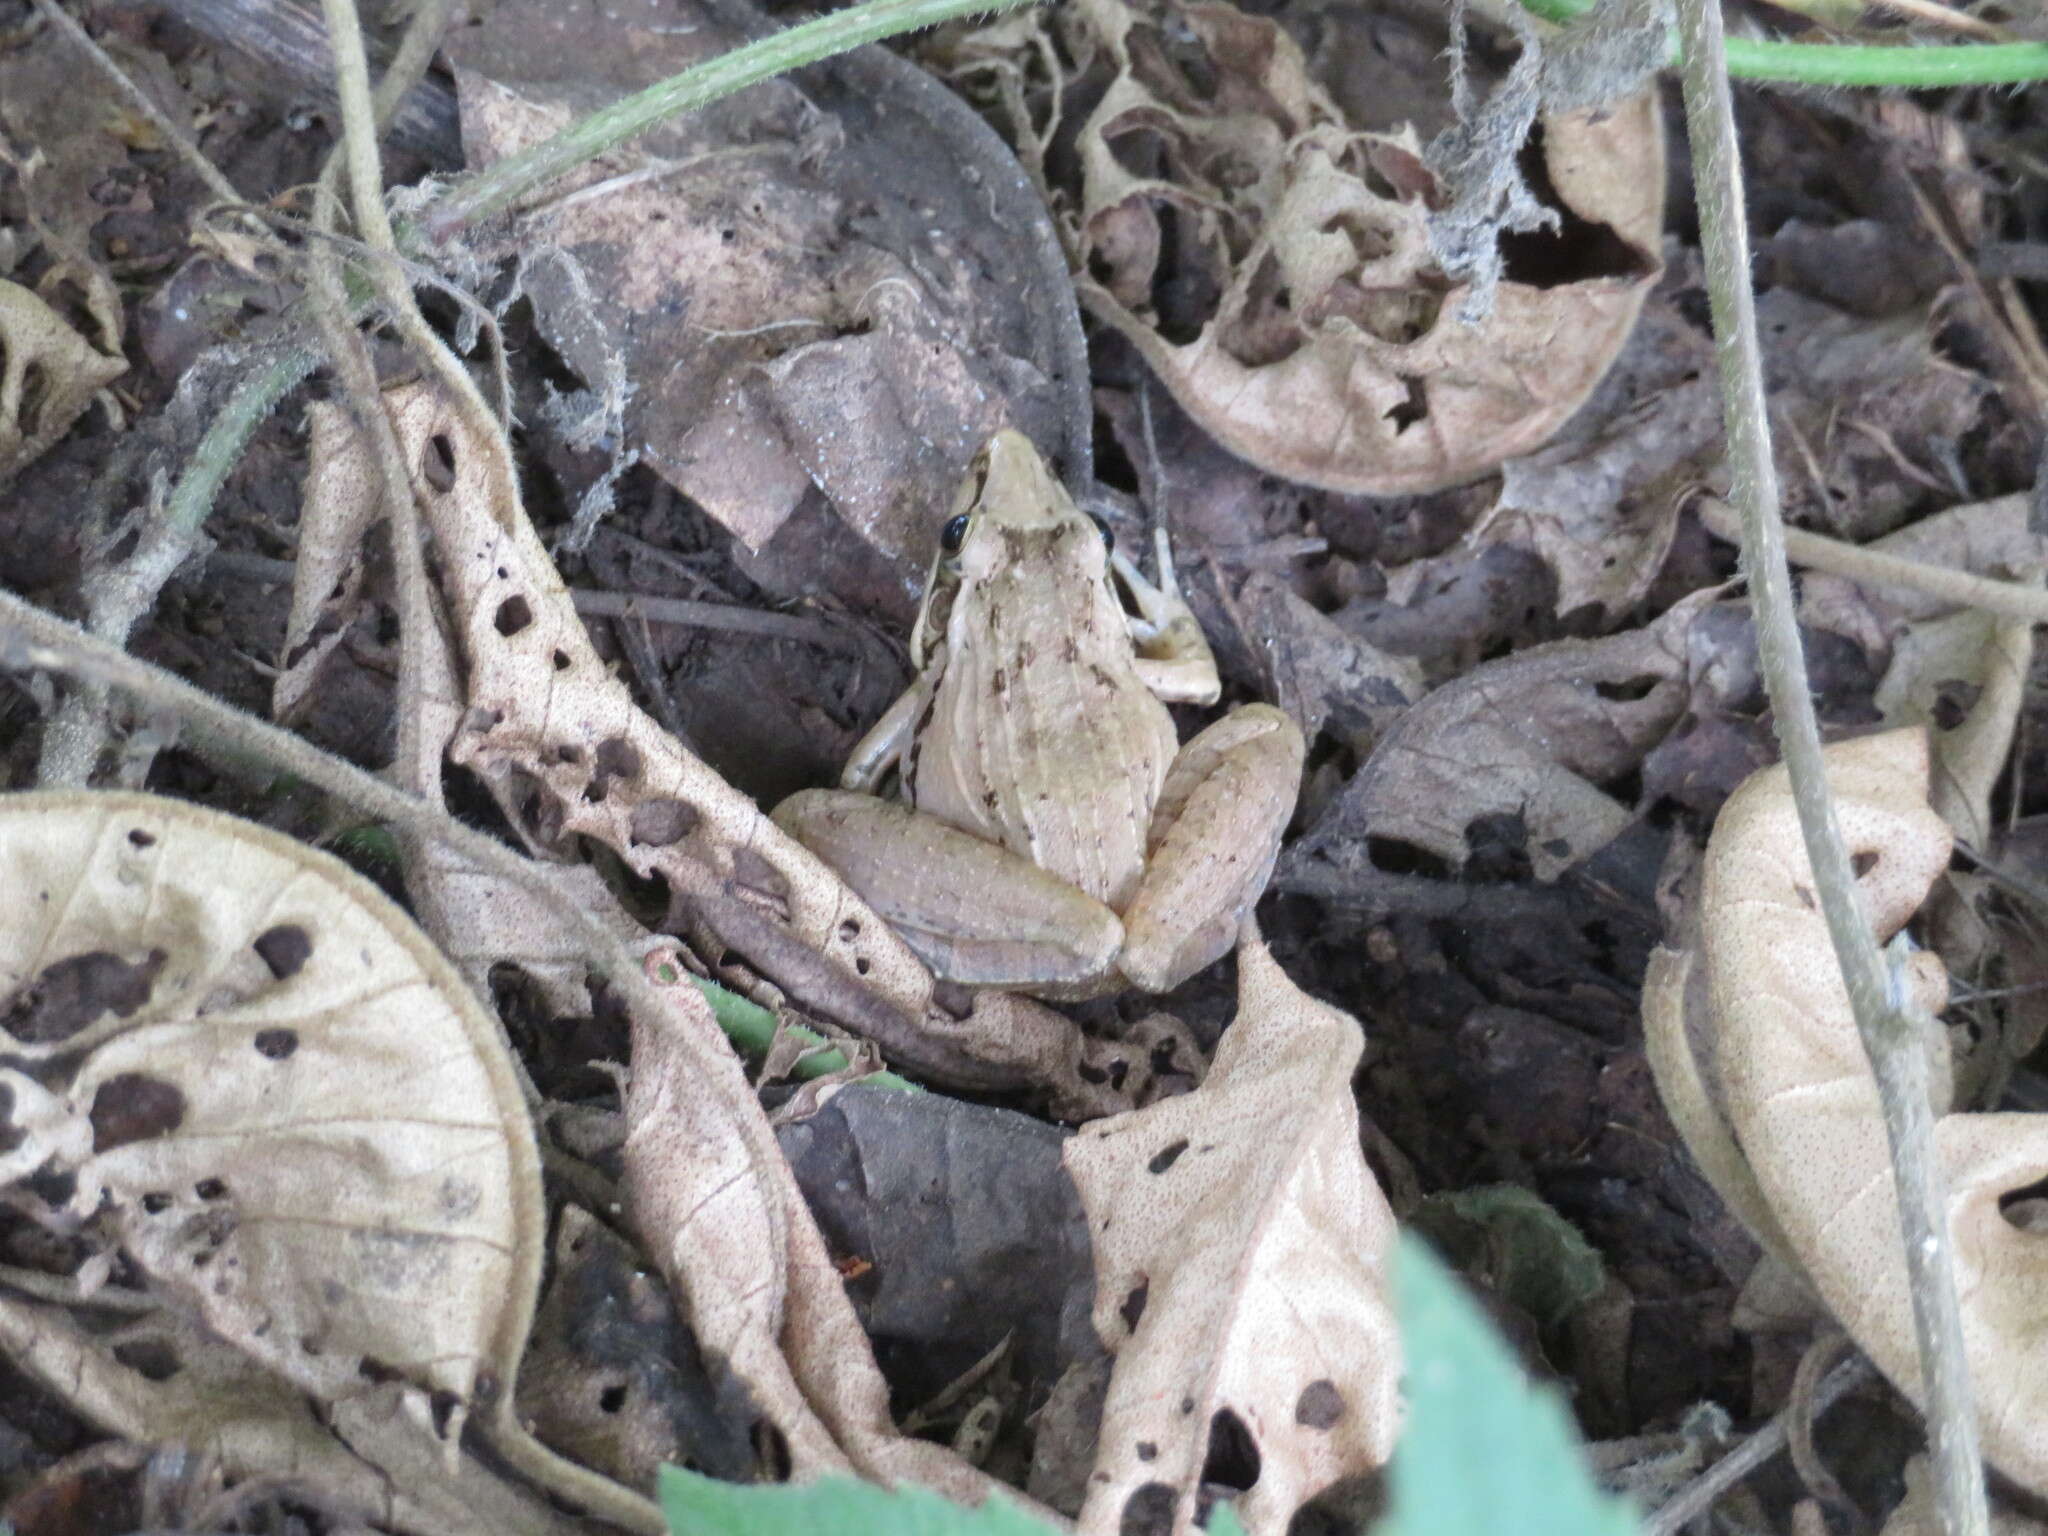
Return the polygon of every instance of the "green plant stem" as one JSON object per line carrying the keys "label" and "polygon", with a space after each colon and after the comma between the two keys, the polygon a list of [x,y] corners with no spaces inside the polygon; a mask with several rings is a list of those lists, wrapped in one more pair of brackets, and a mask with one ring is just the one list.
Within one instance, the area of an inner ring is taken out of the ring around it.
{"label": "green plant stem", "polygon": [[[1929,89],[1962,86],[2023,83],[2048,78],[2048,43],[1983,43],[1923,46],[1901,45],[1816,44],[1752,39],[1725,40],[1727,74],[1742,78],[1789,84]],[[1528,12],[1551,22],[1565,23],[1591,10],[1597,0],[1519,0]],[[1680,63],[1681,50],[1675,29],[1670,62]]]}
{"label": "green plant stem", "polygon": [[1906,1010],[1877,949],[1835,815],[1795,619],[1757,339],[1741,172],[1718,0],[1678,0],[1684,43],[1682,79],[1726,430],[1733,502],[1743,523],[1743,569],[1752,590],[1760,652],[1778,737],[1821,906],[1862,1041],[1873,1070],[1891,1157],[1921,1374],[1922,1399],[1936,1468],[1937,1503],[1947,1536],[1983,1536],[1989,1521],[1938,1166],[1932,1156],[1932,1113],[1919,1025]]}
{"label": "green plant stem", "polygon": [[865,4],[817,18],[737,48],[680,73],[582,119],[537,146],[494,165],[465,183],[425,215],[421,226],[429,239],[438,243],[469,222],[499,212],[555,178],[677,114],[700,108],[746,87],[859,46],[968,15],[987,15],[1015,8],[1029,0],[870,0]]}

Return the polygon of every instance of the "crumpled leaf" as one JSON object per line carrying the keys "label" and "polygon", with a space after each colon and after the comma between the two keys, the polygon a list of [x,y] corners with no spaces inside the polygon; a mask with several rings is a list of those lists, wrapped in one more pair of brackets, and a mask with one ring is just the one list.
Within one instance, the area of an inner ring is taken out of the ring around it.
{"label": "crumpled leaf", "polygon": [[[52,1190],[50,1220],[106,1236],[149,1280],[172,1322],[193,1320],[316,1403],[349,1444],[411,1493],[454,1453],[473,1401],[489,1386],[497,1435],[532,1313],[543,1239],[538,1159],[509,1051],[458,975],[387,898],[335,859],[261,827],[176,801],[141,795],[75,792],[0,796],[0,887],[18,895],[0,923],[0,1036],[6,1046],[0,1180]],[[228,1445],[253,1434],[252,1464],[272,1468],[297,1429],[237,1429],[130,1383],[84,1339],[18,1317],[10,1325],[45,1377],[66,1351],[97,1375],[101,1418],[207,1426]],[[249,1384],[219,1394],[248,1415]],[[529,1507],[516,1523],[526,1530],[552,1527]],[[434,1529],[433,1507],[411,1517]]]}
{"label": "crumpled leaf", "polygon": [[[1086,373],[1078,316],[1047,216],[999,140],[963,106],[902,60],[866,53],[762,86],[654,129],[553,188],[542,204],[520,214],[505,249],[522,257],[519,281],[545,334],[591,389],[619,395],[632,448],[753,550],[770,540],[816,484],[853,529],[916,580],[966,462],[997,428],[1016,426],[1042,443],[1068,473],[1089,460]],[[560,9],[544,0],[500,4],[449,37],[470,165],[487,165],[535,143],[581,112],[710,57],[739,40],[716,5],[649,0],[563,53]]]}
{"label": "crumpled leaf", "polygon": [[99,390],[128,370],[124,358],[105,356],[76,332],[31,290],[0,278],[0,487],[4,487],[14,474],[57,442],[85,410]]}
{"label": "crumpled leaf", "polygon": [[[386,405],[439,553],[437,567],[466,671],[467,712],[449,752],[452,760],[479,773],[521,832],[544,849],[588,839],[608,848],[639,876],[664,881],[672,901],[665,927],[695,933],[709,958],[737,951],[797,1002],[842,1020],[913,1069],[965,1087],[1048,1086],[1058,1111],[1080,1118],[1127,1107],[1150,1083],[1142,1053],[1084,1036],[1068,1019],[1028,999],[985,991],[955,1003],[884,923],[825,866],[639,709],[591,645],[553,563],[524,515],[503,438],[474,432],[461,414],[423,383],[388,391]],[[754,973],[729,966],[720,977],[742,990],[759,987]],[[348,461],[337,459],[312,466],[316,476]]]}
{"label": "crumpled leaf", "polygon": [[1970,609],[1908,626],[1893,646],[1891,664],[1873,699],[1888,725],[1924,725],[1930,730],[1934,754],[1933,807],[1960,840],[1979,851],[1991,846],[1995,831],[1988,802],[2011,749],[2033,651],[2031,624]]}
{"label": "crumpled leaf", "polygon": [[[1846,1330],[1901,1391],[1918,1400],[1921,1382],[1885,1134],[1876,1090],[1817,903],[1785,771],[1779,765],[1752,776],[1725,805],[1708,846],[1699,905],[1701,952],[1712,1032],[1711,1052],[1694,1052],[1694,1066],[1715,1097],[1754,1186],[1746,1198],[1721,1185],[1715,1159],[1700,1159],[1739,1215],[1750,1198],[1764,1201],[1791,1258]],[[2024,1114],[1944,1113],[1934,1125],[1970,1368],[1987,1456],[2001,1471],[2037,1491],[2048,1489],[2047,1263],[2021,1204],[2008,1214],[2003,1202],[2048,1177],[2048,1118]],[[1859,866],[1864,905],[1881,940],[1910,919],[1949,861],[1950,831],[1927,805],[1930,771],[1926,733],[1912,727],[1830,746],[1827,769],[1844,838]],[[1946,977],[1937,958],[1917,954],[1905,978],[1930,1013],[1945,1001]],[[1927,1039],[1938,1110],[1947,1106],[1950,1074],[1945,1036],[1936,1025]]]}
{"label": "crumpled leaf", "polygon": [[1365,1475],[1386,1461],[1397,1433],[1400,1348],[1388,1286],[1394,1219],[1362,1156],[1351,1076],[1364,1042],[1354,1019],[1297,991],[1249,926],[1239,946],[1239,1012],[1218,1047],[1210,1074],[1194,1092],[1084,1127],[1067,1144],[1064,1160],[1083,1198],[1096,1250],[1095,1327],[1116,1358],[1079,1530],[1106,1534],[1135,1528],[1181,1536],[1195,1528],[1198,1483],[1247,1488],[1236,1509],[1252,1536],[1284,1532],[1300,1504],[1340,1479]]}
{"label": "crumpled leaf", "polygon": [[1650,626],[1593,641],[1563,640],[1488,662],[1429,695],[1395,721],[1329,812],[1286,855],[1288,865],[1362,860],[1366,836],[1410,844],[1461,870],[1472,850],[1467,828],[1489,816],[1518,817],[1526,829],[1528,858],[1538,880],[1548,880],[1597,851],[1629,825],[1635,813],[1602,787],[1632,771],[1682,714],[1689,698],[1686,634],[1713,594],[1705,591],[1674,606]]}
{"label": "crumpled leaf", "polygon": [[[1624,339],[1656,270],[1663,184],[1661,122],[1650,92],[1603,112],[1579,111],[1544,118],[1540,154],[1575,237],[1530,234],[1527,268],[1512,260],[1489,317],[1473,325],[1460,320],[1471,286],[1445,276],[1430,238],[1430,216],[1450,198],[1408,125],[1382,132],[1347,122],[1277,22],[1210,0],[1078,0],[1049,17],[1053,38],[1071,64],[1046,95],[1094,102],[1073,146],[1081,172],[1069,229],[1082,303],[1137,347],[1182,405],[1230,450],[1281,476],[1339,490],[1393,494],[1451,485],[1544,442],[1588,393]],[[1008,40],[998,32],[959,50],[961,67]],[[1055,49],[1025,45],[1014,63],[1028,73]]]}

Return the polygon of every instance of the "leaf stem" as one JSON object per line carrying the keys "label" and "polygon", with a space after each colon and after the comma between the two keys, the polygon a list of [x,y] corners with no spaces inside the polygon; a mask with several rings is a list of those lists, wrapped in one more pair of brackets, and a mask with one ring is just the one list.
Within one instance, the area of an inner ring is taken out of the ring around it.
{"label": "leaf stem", "polygon": [[1762,379],[1740,165],[1718,0],[1677,0],[1684,42],[1682,78],[1726,429],[1732,502],[1742,514],[1743,568],[1753,594],[1759,648],[1778,735],[1820,902],[1864,1048],[1872,1064],[1891,1155],[1941,1520],[1947,1536],[1981,1536],[1988,1528],[1986,1497],[1938,1167],[1934,1164],[1927,1070],[1916,1021],[1905,1011],[1877,948],[1834,812],[1796,624]]}
{"label": "leaf stem", "polygon": [[969,15],[985,15],[1015,8],[1029,0],[869,0],[864,4],[816,18],[730,50],[581,119],[539,145],[496,164],[467,181],[423,217],[423,230],[429,239],[438,243],[466,224],[505,209],[535,189],[676,114],[700,108],[751,85],[865,44]]}
{"label": "leaf stem", "polygon": [[[1779,40],[1734,39],[1725,41],[1726,72],[1735,77],[1786,84],[1925,89],[1978,85],[2025,83],[2048,77],[2048,43],[1987,43],[1933,46],[1799,43]],[[1550,22],[1565,23],[1591,10],[1596,0],[1519,0],[1527,11]],[[1674,30],[1670,62],[1682,61],[1678,37]]]}

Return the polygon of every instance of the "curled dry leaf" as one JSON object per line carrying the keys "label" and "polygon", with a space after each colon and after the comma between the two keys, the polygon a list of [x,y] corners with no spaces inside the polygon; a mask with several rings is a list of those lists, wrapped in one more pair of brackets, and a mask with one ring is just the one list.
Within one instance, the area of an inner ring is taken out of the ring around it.
{"label": "curled dry leaf", "polygon": [[1228,448],[1271,472],[1335,490],[1394,494],[1454,484],[1545,441],[1590,391],[1623,341],[1656,272],[1664,174],[1661,121],[1651,92],[1606,111],[1553,115],[1542,120],[1540,155],[1570,234],[1525,237],[1527,263],[1511,258],[1491,316],[1473,325],[1459,319],[1470,289],[1446,277],[1431,250],[1429,218],[1449,200],[1412,127],[1370,132],[1346,121],[1279,24],[1219,2],[1080,0],[1049,15],[1050,39],[1001,28],[961,46],[954,63],[965,69],[1008,52],[1028,76],[1044,58],[1063,60],[1045,94],[1094,103],[1074,145],[1081,181],[1070,232],[1083,304],[1137,347],[1182,405]]}
{"label": "curled dry leaf", "polygon": [[1486,816],[1518,817],[1526,831],[1527,854],[1537,878],[1547,880],[1594,853],[1628,826],[1634,813],[1603,787],[1631,772],[1681,716],[1689,697],[1687,638],[1694,620],[1713,599],[1711,591],[1685,599],[1648,627],[1592,641],[1565,640],[1485,663],[1433,693],[1396,719],[1330,811],[1286,856],[1290,866],[1316,860],[1341,866],[1365,858],[1366,836],[1410,844],[1460,870],[1472,851],[1467,829]]}
{"label": "curled dry leaf", "polygon": [[86,409],[97,392],[127,370],[126,360],[101,353],[75,331],[31,290],[0,278],[0,486],[58,441]]}
{"label": "curled dry leaf", "polygon": [[889,1391],[828,1251],[757,1099],[697,989],[686,981],[667,993],[675,1006],[660,1020],[635,1019],[624,1153],[630,1218],[644,1248],[660,1263],[702,1347],[742,1378],[782,1446],[797,1482],[847,1470],[886,1484],[904,1480],[937,1489],[959,1502],[977,1506],[1001,1486],[944,1447],[899,1435],[889,1412]]}
{"label": "curled dry leaf", "polygon": [[1934,756],[1932,805],[1958,838],[1975,850],[1990,848],[1995,832],[1989,802],[1993,787],[2004,769],[2016,729],[2033,652],[2032,625],[1971,609],[1908,625],[1893,646],[1891,665],[1873,698],[1887,725],[1925,725],[1931,733]]}
{"label": "curled dry leaf", "polygon": [[[553,563],[524,515],[504,439],[478,432],[431,387],[411,384],[387,393],[386,403],[421,509],[440,553],[437,568],[466,670],[467,713],[449,755],[480,774],[522,833],[544,848],[583,838],[607,847],[642,878],[665,881],[672,899],[668,926],[697,934],[710,957],[736,950],[798,1002],[847,1023],[906,1066],[963,1087],[1049,1087],[1058,1111],[1081,1118],[1126,1107],[1148,1087],[1142,1058],[1114,1043],[1088,1039],[1065,1017],[1026,999],[986,991],[960,1001],[957,1014],[909,949],[831,871],[645,714],[591,646]],[[309,464],[309,495],[353,462],[345,455]],[[729,972],[736,985],[754,985],[750,975]]]}
{"label": "curled dry leaf", "polygon": [[[1738,1212],[1760,1197],[1789,1256],[1848,1332],[1902,1391],[1917,1400],[1921,1383],[1888,1149],[1875,1086],[1818,905],[1786,774],[1780,765],[1755,774],[1727,801],[1708,846],[1698,910],[1710,1045],[1692,1052],[1690,1065],[1712,1096],[1747,1170],[1748,1194],[1723,1183],[1727,1145],[1700,1161]],[[2048,1177],[2048,1122],[2035,1115],[1947,1113],[1934,1123],[1965,1336],[1987,1456],[2000,1470],[2036,1491],[2048,1490],[2048,1364],[2040,1321],[2048,1307],[2048,1257],[2009,1198]],[[1949,860],[1950,831],[1928,805],[1930,766],[1925,733],[1912,727],[1829,747],[1828,773],[1844,838],[1859,867],[1864,905],[1881,940],[1910,919]],[[1907,981],[1930,1014],[1946,999],[1946,977],[1937,959],[1916,955]],[[1946,1039],[1936,1026],[1927,1038],[1938,1109],[1949,1102]],[[1695,1126],[1674,1113],[1690,1140]]]}
{"label": "curled dry leaf", "polygon": [[[321,1405],[344,1435],[391,1436],[391,1455],[434,1424],[421,1466],[452,1454],[473,1401],[510,1387],[532,1314],[543,1222],[537,1157],[516,1077],[497,1027],[451,968],[387,898],[336,860],[260,827],[174,801],[139,795],[68,793],[0,797],[0,887],[16,895],[0,925],[0,1033],[9,1066],[0,1071],[0,1182],[53,1191],[50,1220],[116,1242],[176,1317],[192,1320]],[[103,1388],[144,1416],[185,1413],[175,1399],[138,1410],[108,1361],[96,1362]],[[372,1384],[388,1395],[382,1426],[361,1412]],[[35,1347],[92,1355],[90,1343],[42,1337]]]}
{"label": "curled dry leaf", "polygon": [[1080,1529],[1086,1534],[1140,1530],[1181,1536],[1195,1528],[1198,1483],[1247,1488],[1236,1509],[1251,1536],[1284,1533],[1301,1504],[1338,1480],[1362,1476],[1386,1462],[1397,1434],[1400,1351],[1388,1286],[1394,1219],[1362,1156],[1351,1077],[1364,1043],[1354,1019],[1299,992],[1249,928],[1239,947],[1239,1010],[1200,1089],[1084,1128],[1066,1146],[1065,1161],[1081,1193],[1096,1251],[1095,1329],[1116,1357]]}

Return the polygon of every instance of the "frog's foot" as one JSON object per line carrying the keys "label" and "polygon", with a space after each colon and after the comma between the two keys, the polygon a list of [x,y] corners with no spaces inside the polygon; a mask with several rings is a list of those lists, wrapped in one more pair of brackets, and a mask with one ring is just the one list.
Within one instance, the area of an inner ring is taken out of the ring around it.
{"label": "frog's foot", "polygon": [[900,804],[841,790],[808,790],[792,796],[774,810],[774,822],[821,858],[890,924],[926,965],[943,978],[971,986],[1009,987],[1058,995],[1089,995],[1114,974],[1123,926],[1111,908],[1008,849]]}
{"label": "frog's foot", "polygon": [[1149,831],[1146,874],[1124,915],[1125,942],[1118,966],[1134,985],[1151,992],[1165,992],[1222,955],[1237,939],[1240,924],[1263,893],[1295,802],[1305,750],[1301,732],[1284,713],[1266,704],[1242,706],[1203,731],[1181,749],[1168,773]]}
{"label": "frog's foot", "polygon": [[1199,624],[1181,595],[1167,534],[1161,527],[1154,534],[1160,581],[1155,587],[1122,552],[1112,552],[1112,565],[1140,612],[1127,620],[1137,653],[1135,664],[1141,678],[1155,695],[1169,702],[1213,703],[1220,695],[1220,682],[1210,648]]}

